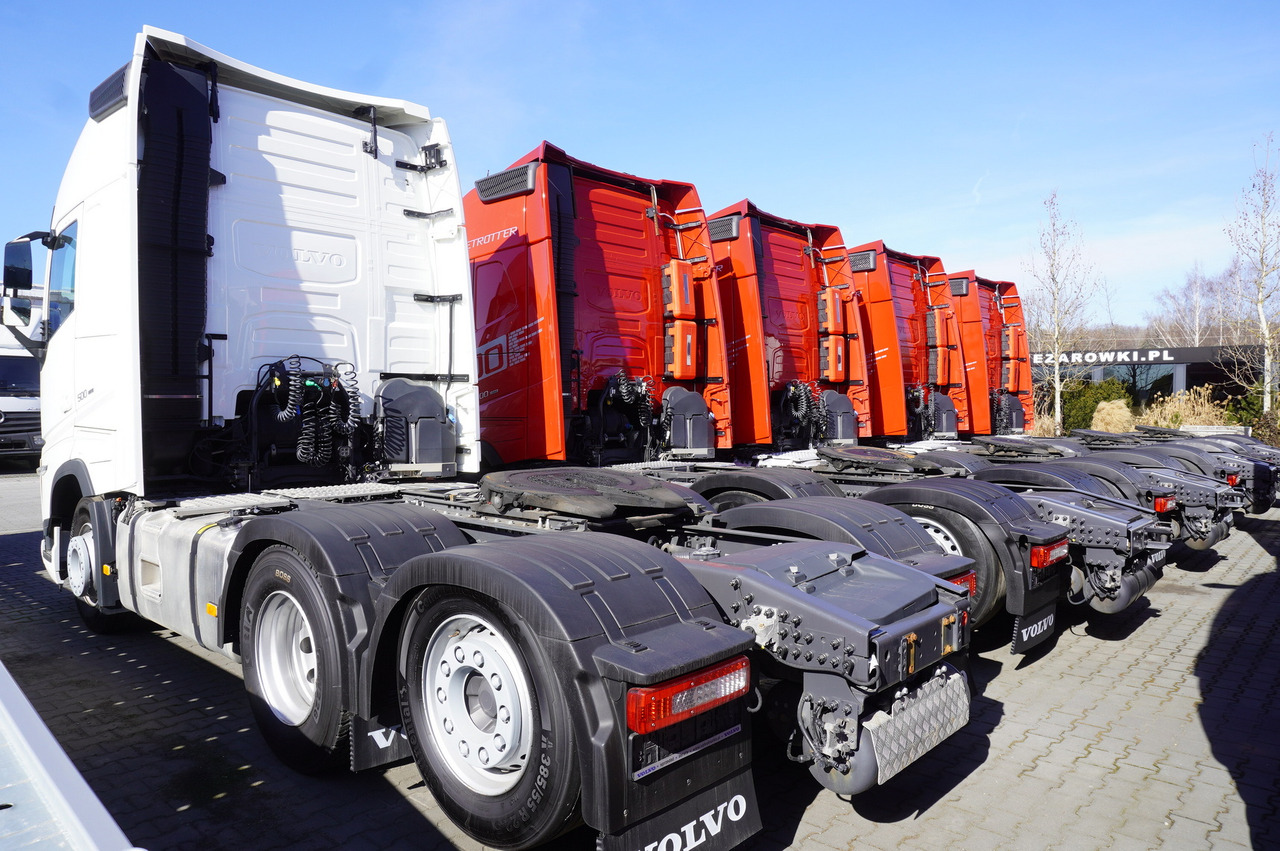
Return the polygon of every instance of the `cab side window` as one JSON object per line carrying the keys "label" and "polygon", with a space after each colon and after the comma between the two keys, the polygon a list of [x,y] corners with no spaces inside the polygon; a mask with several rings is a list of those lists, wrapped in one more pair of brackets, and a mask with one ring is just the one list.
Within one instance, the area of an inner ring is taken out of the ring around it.
{"label": "cab side window", "polygon": [[48,336],[52,336],[71,313],[74,307],[76,236],[78,223],[72,223],[56,237],[56,244],[51,256],[48,294],[46,307],[48,320]]}

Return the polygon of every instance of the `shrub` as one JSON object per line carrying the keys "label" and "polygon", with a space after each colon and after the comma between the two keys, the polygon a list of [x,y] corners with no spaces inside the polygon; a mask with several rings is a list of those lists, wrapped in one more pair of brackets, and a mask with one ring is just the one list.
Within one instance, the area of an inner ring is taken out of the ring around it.
{"label": "shrub", "polygon": [[1259,415],[1252,425],[1252,436],[1272,446],[1280,447],[1280,418],[1274,410]]}
{"label": "shrub", "polygon": [[1122,400],[1128,408],[1133,403],[1123,384],[1114,377],[1099,383],[1087,383],[1065,390],[1063,394],[1063,427],[1068,434],[1072,429],[1089,428],[1099,403],[1114,400]]}
{"label": "shrub", "polygon": [[1200,386],[1187,391],[1180,391],[1170,396],[1157,395],[1138,417],[1137,422],[1141,424],[1168,428],[1176,428],[1186,425],[1227,425],[1232,422],[1227,403],[1212,400],[1213,390],[1208,386]]}
{"label": "shrub", "polygon": [[1094,430],[1115,433],[1131,432],[1134,428],[1135,419],[1125,400],[1117,399],[1098,403],[1092,418],[1090,428]]}

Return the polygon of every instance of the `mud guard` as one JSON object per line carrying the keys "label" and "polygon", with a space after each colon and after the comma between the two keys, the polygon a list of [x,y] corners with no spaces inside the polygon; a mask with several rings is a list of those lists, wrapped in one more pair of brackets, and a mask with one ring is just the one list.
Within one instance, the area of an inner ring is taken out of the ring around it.
{"label": "mud guard", "polygon": [[868,492],[861,498],[893,506],[922,505],[956,513],[973,522],[981,531],[998,560],[1006,581],[1006,609],[1016,615],[1024,615],[1037,611],[1055,600],[1065,588],[1062,568],[1055,566],[1042,570],[1030,568],[1028,553],[1031,546],[1048,544],[1061,539],[1066,533],[1060,526],[1040,520],[1031,506],[1021,497],[1009,490],[986,482],[964,479],[937,478],[919,482],[892,483]]}
{"label": "mud guard", "polygon": [[98,607],[104,611],[109,612],[120,609],[115,547],[116,535],[115,521],[109,497],[93,496],[81,500],[80,506],[88,511],[92,525],[98,564],[94,566],[93,584],[96,589]]}
{"label": "mud guard", "polygon": [[882,504],[839,496],[789,499],[744,505],[721,512],[718,521],[728,529],[774,531],[831,543],[856,544],[869,552],[918,567],[933,575],[956,573],[965,571],[972,560],[949,557],[939,560],[942,553],[938,546],[918,524],[902,512]]}
{"label": "mud guard", "polygon": [[813,496],[843,496],[843,491],[829,479],[816,473],[800,469],[770,467],[744,469],[709,474],[690,485],[698,493],[712,502],[718,493],[733,490],[745,491],[770,500],[781,500]]}
{"label": "mud guard", "polygon": [[[1048,462],[1053,465],[1067,466],[1084,472],[1102,481],[1111,487],[1114,495],[1134,502],[1141,505],[1150,505],[1152,493],[1147,477],[1131,465],[1127,464],[1116,458],[1102,458],[1091,456],[1058,459]],[[1156,485],[1156,491],[1168,490],[1162,486]]]}
{"label": "mud guard", "polygon": [[399,628],[420,591],[429,587],[449,586],[474,591],[509,607],[542,641],[572,712],[580,750],[583,819],[606,835],[618,835],[659,814],[674,801],[685,801],[693,790],[707,790],[745,776],[747,783],[734,782],[735,794],[747,795],[748,813],[731,827],[749,835],[760,828],[749,776],[751,749],[744,700],[731,705],[732,733],[696,751],[697,759],[675,763],[638,781],[633,779],[643,743],[627,731],[626,694],[629,685],[653,685],[747,651],[752,644],[745,633],[725,624],[709,595],[678,560],[648,545],[614,535],[567,531],[457,548],[411,559],[392,575],[377,602],[371,642],[385,649],[378,666],[398,657]]}
{"label": "mud guard", "polygon": [[1024,463],[1020,464],[999,464],[972,474],[975,480],[998,484],[1054,490],[1069,490],[1113,498],[1112,492],[1094,477],[1069,467],[1040,463]]}

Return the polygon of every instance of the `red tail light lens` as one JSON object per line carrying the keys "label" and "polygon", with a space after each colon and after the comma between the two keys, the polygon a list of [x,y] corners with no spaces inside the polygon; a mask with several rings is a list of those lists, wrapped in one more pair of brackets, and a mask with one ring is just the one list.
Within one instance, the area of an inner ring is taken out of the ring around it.
{"label": "red tail light lens", "polygon": [[648,733],[674,724],[724,704],[747,693],[750,687],[749,661],[745,656],[739,656],[722,663],[652,687],[639,687],[630,689],[627,698],[627,720],[629,729],[638,733]]}
{"label": "red tail light lens", "polygon": [[1030,552],[1030,567],[1042,569],[1069,557],[1069,542],[1065,538],[1058,541],[1044,545],[1032,545]]}
{"label": "red tail light lens", "polygon": [[971,570],[964,573],[948,578],[948,582],[967,589],[971,598],[976,595],[977,585],[977,577],[975,571]]}
{"label": "red tail light lens", "polygon": [[1234,487],[1240,485],[1240,478],[1239,474],[1233,473],[1227,473],[1226,480],[1228,485]]}
{"label": "red tail light lens", "polygon": [[1173,511],[1177,506],[1177,501],[1175,497],[1170,496],[1166,497],[1154,497],[1154,510],[1159,513]]}

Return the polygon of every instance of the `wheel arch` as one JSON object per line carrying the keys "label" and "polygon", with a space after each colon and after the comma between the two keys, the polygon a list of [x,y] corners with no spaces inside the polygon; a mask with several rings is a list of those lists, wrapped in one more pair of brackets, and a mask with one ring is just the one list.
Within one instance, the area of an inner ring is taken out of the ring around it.
{"label": "wheel arch", "polygon": [[1034,604],[1026,599],[1024,576],[1029,569],[1026,552],[1030,546],[1048,544],[1065,536],[1061,526],[1040,520],[1025,499],[1007,488],[984,481],[968,479],[933,479],[923,482],[892,483],[870,491],[862,498],[893,506],[921,505],[956,514],[969,520],[984,538],[1005,577],[1006,607],[1017,615]]}
{"label": "wheel arch", "polygon": [[[643,802],[627,798],[625,707],[625,694],[613,694],[605,678],[643,685],[660,682],[745,651],[751,645],[748,635],[724,624],[709,595],[686,568],[667,554],[640,542],[602,533],[562,532],[461,547],[422,556],[405,563],[390,579],[376,602],[377,616],[372,628],[374,670],[356,711],[367,715],[385,710],[386,684],[402,665],[401,631],[427,606],[425,592],[437,588],[463,589],[493,601],[514,614],[551,659],[576,732],[584,820],[594,828],[608,833],[643,816]],[[682,768],[662,780],[683,787]],[[664,798],[656,792],[645,801]]]}
{"label": "wheel arch", "polygon": [[69,524],[80,501],[94,494],[91,478],[87,467],[81,459],[72,459],[63,463],[53,475],[48,502],[44,507],[44,530],[46,537],[52,536],[52,526]]}
{"label": "wheel arch", "polygon": [[844,495],[840,487],[826,477],[807,470],[780,468],[756,468],[713,473],[703,477],[692,484],[690,488],[713,503],[716,495],[725,491],[738,490],[756,494],[768,500],[779,500],[813,496],[825,496],[840,497]]}
{"label": "wheel arch", "polygon": [[364,672],[368,670],[369,627],[374,621],[374,599],[378,582],[407,562],[428,553],[469,543],[454,523],[433,511],[406,503],[385,504],[321,505],[283,513],[252,518],[244,523],[227,553],[228,566],[219,602],[219,641],[239,651],[244,590],[252,567],[263,551],[276,544],[293,548],[314,570],[339,633],[340,645],[347,650],[339,658],[344,704],[351,709],[363,692]]}

